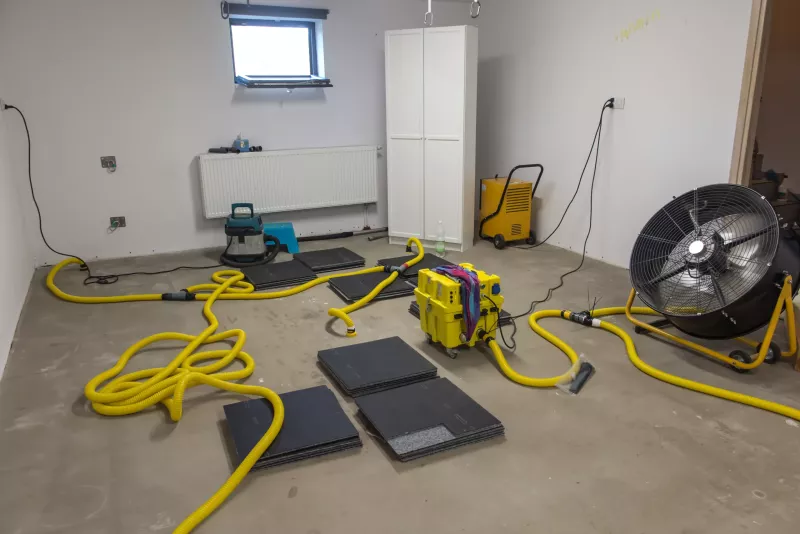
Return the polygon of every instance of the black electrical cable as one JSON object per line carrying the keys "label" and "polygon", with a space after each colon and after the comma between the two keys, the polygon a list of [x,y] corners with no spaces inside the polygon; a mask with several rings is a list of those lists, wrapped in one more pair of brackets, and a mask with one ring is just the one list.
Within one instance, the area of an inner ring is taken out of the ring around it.
{"label": "black electrical cable", "polygon": [[613,106],[613,99],[609,99],[604,103],[597,129],[596,130],[590,150],[583,168],[575,191],[563,213],[555,229],[543,240],[536,244],[529,246],[515,246],[514,248],[525,250],[529,250],[537,248],[547,243],[552,236],[558,231],[576,198],[580,190],[584,176],[596,144],[599,140],[603,117],[606,109]]}
{"label": "black electrical cable", "polygon": [[88,273],[84,281],[84,285],[94,284],[107,285],[116,283],[120,277],[139,275],[152,275],[165,274],[181,270],[205,270],[219,267],[222,264],[218,264],[211,266],[182,266],[167,270],[155,272],[135,272],[105,275],[92,275],[91,271],[87,263],[83,259],[78,256],[61,252],[52,247],[49,243],[45,235],[43,228],[43,220],[41,210],[36,197],[32,176],[32,169],[31,162],[32,150],[31,135],[26,118],[21,110],[15,106],[4,104],[4,110],[11,109],[15,110],[20,116],[23,122],[25,128],[27,140],[27,161],[28,179],[32,200],[36,209],[38,220],[39,231],[43,242],[48,249],[59,256],[76,259],[81,262],[80,269]]}
{"label": "black electrical cable", "polygon": [[[599,122],[586,164],[584,168],[584,172],[591,158],[592,152],[596,153],[590,189],[589,225],[583,246],[581,261],[577,267],[561,275],[558,285],[550,288],[545,298],[540,300],[534,300],[531,304],[529,308],[525,313],[510,317],[515,330],[510,335],[511,344],[507,343],[503,335],[503,328],[498,319],[495,325],[500,330],[502,342],[512,351],[516,349],[515,337],[517,330],[516,323],[516,319],[528,316],[533,313],[538,305],[548,301],[556,291],[562,287],[565,282],[565,278],[579,271],[583,266],[585,262],[587,245],[592,232],[593,216],[593,197],[600,151],[600,142],[602,131],[603,120],[606,109],[613,107],[613,99],[610,99],[604,103]],[[577,195],[580,187],[580,181],[579,186],[570,202],[570,206]],[[569,208],[569,204],[562,217],[562,222]],[[581,182],[583,178],[583,171],[580,178]],[[548,239],[556,232],[555,231],[546,239]],[[597,144],[597,151],[593,150]]]}

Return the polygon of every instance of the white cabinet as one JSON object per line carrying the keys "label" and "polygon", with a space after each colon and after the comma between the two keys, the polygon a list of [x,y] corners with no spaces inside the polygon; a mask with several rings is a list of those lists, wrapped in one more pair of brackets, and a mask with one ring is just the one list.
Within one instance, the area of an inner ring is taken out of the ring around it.
{"label": "white cabinet", "polygon": [[460,26],[393,31],[386,32],[387,146],[389,234],[391,242],[402,244],[410,237],[420,238],[426,246],[434,244],[438,239],[439,220],[444,226],[447,249],[464,251],[473,245],[474,233],[475,158],[478,46],[478,29],[470,26]]}

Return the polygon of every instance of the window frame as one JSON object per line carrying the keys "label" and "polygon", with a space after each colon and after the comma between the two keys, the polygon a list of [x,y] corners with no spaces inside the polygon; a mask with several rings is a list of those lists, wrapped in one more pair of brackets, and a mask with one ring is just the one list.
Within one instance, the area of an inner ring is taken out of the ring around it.
{"label": "window frame", "polygon": [[[317,37],[318,30],[317,23],[312,20],[289,19],[253,18],[229,17],[229,28],[234,79],[236,84],[254,88],[286,88],[309,87],[333,87],[329,79],[320,77],[318,42]],[[241,75],[237,74],[235,52],[233,40],[233,26],[283,27],[306,28],[309,34],[309,57],[310,75],[265,75],[255,74]]]}

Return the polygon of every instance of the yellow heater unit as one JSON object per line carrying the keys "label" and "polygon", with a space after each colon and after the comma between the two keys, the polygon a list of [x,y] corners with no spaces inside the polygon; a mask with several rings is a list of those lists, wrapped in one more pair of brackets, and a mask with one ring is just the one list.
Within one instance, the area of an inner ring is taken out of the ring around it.
{"label": "yellow heater unit", "polygon": [[430,343],[438,343],[445,347],[449,356],[455,358],[459,347],[464,346],[472,347],[479,341],[478,332],[485,331],[489,336],[494,336],[499,323],[499,315],[504,302],[500,285],[500,277],[476,270],[472,264],[464,263],[459,266],[478,275],[481,291],[481,315],[475,332],[470,339],[466,338],[466,324],[464,320],[464,310],[461,300],[461,287],[460,283],[446,276],[427,269],[420,270],[418,276],[418,286],[415,290],[415,296],[420,312],[420,325]]}
{"label": "yellow heater unit", "polygon": [[[485,179],[481,181],[481,197],[480,208],[481,223],[479,233],[481,238],[492,240],[497,249],[504,249],[507,242],[524,241],[531,245],[536,243],[536,237],[531,228],[533,199],[543,173],[543,167],[537,164],[516,166],[506,178],[497,178]],[[513,175],[518,169],[534,167],[540,169],[539,175],[535,183],[527,182],[513,179]]]}

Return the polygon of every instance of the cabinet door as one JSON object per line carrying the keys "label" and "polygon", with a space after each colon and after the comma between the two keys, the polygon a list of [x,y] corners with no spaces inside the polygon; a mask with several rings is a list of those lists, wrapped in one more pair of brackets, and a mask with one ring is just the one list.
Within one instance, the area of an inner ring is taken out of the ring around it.
{"label": "cabinet door", "polygon": [[465,79],[466,27],[449,27],[424,29],[424,107],[425,111],[424,124],[424,134],[427,139],[463,140],[464,130],[465,98]]}
{"label": "cabinet door", "polygon": [[390,235],[401,237],[423,237],[423,183],[424,173],[423,115],[424,111],[423,84],[423,48],[424,38],[423,29],[386,32],[386,75],[388,214]]}
{"label": "cabinet door", "polygon": [[390,235],[400,237],[415,237],[422,238],[423,226],[423,204],[425,200],[423,193],[424,155],[424,149],[423,140],[401,139],[389,139],[387,153],[388,187],[388,208],[389,230]]}
{"label": "cabinet door", "polygon": [[431,240],[438,239],[438,222],[442,221],[445,232],[446,242],[460,244],[462,240],[463,178],[463,153],[464,147],[462,141],[451,141],[426,139],[424,152],[425,158],[424,170],[425,174],[424,203],[425,238]]}

